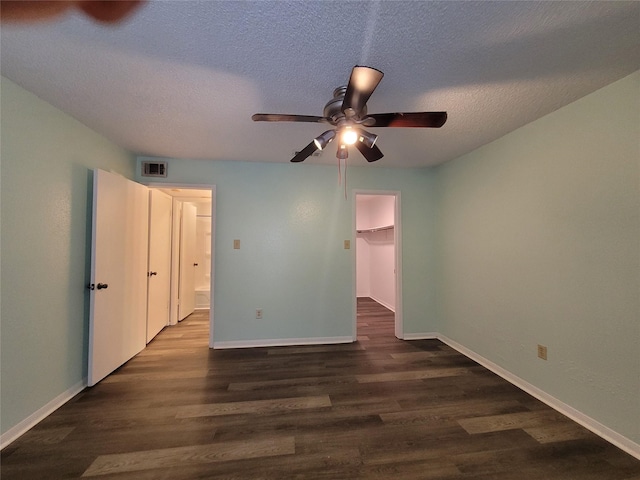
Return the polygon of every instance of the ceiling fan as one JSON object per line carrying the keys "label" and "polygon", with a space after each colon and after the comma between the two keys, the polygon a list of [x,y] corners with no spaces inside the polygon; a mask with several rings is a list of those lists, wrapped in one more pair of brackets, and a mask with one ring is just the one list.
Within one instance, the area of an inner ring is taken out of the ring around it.
{"label": "ceiling fan", "polygon": [[384,74],[379,70],[365,66],[354,66],[347,86],[339,87],[334,90],[333,97],[324,107],[323,116],[257,113],[252,116],[252,121],[281,122],[305,122],[331,124],[333,128],[322,133],[292,158],[290,162],[302,162],[317,150],[322,150],[337,137],[339,142],[336,157],[341,160],[348,158],[348,145],[354,145],[369,163],[382,159],[383,154],[376,145],[378,136],[363,129],[362,127],[385,127],[438,128],[443,126],[447,119],[447,112],[419,112],[368,114],[366,103],[380,82]]}

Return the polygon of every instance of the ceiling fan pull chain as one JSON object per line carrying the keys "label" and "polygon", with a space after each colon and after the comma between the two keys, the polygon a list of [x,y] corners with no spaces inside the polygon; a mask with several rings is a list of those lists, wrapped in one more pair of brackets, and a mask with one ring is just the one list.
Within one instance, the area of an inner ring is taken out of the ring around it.
{"label": "ceiling fan pull chain", "polygon": [[346,201],[347,199],[347,159],[345,159],[344,170],[344,195]]}

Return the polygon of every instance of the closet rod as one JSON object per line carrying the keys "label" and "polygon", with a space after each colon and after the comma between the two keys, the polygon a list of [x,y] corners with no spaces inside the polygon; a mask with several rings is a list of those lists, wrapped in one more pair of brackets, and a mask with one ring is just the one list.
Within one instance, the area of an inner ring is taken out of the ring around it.
{"label": "closet rod", "polygon": [[385,226],[376,228],[366,229],[361,230],[357,230],[357,233],[370,233],[385,230],[389,230],[394,228],[394,225],[388,225],[390,226]]}

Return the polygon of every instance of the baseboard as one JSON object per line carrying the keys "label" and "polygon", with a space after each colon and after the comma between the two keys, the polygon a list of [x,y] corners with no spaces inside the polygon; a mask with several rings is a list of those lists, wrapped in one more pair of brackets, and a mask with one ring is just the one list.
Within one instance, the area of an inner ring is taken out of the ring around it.
{"label": "baseboard", "polygon": [[0,436],[0,450],[3,449],[60,407],[70,400],[84,389],[87,385],[86,379],[83,380],[59,395],[45,405]]}
{"label": "baseboard", "polygon": [[213,345],[213,349],[253,348],[268,347],[291,346],[314,345],[330,344],[351,343],[355,340],[350,336],[341,336],[339,337],[320,337],[302,338],[280,339],[247,340],[233,341],[214,341]]}
{"label": "baseboard", "polygon": [[438,334],[437,338],[443,342],[506,380],[586,428],[636,458],[640,459],[640,445],[599,422],[526,381],[482,356],[445,336]]}
{"label": "baseboard", "polygon": [[386,308],[390,310],[395,313],[395,307],[394,307],[383,301],[373,296],[368,297],[372,299]]}
{"label": "baseboard", "polygon": [[439,334],[434,332],[427,332],[425,333],[404,333],[403,338],[403,340],[413,340],[434,339],[439,339]]}

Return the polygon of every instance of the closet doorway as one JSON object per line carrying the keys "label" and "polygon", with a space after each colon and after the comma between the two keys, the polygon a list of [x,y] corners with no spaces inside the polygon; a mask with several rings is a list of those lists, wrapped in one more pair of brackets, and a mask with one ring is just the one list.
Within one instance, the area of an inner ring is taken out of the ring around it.
{"label": "closet doorway", "polygon": [[354,339],[357,339],[357,328],[358,304],[365,309],[372,305],[377,305],[381,308],[390,310],[394,316],[393,329],[389,329],[389,334],[403,339],[402,318],[401,271],[401,257],[400,192],[374,191],[356,191],[354,197],[355,254]]}

